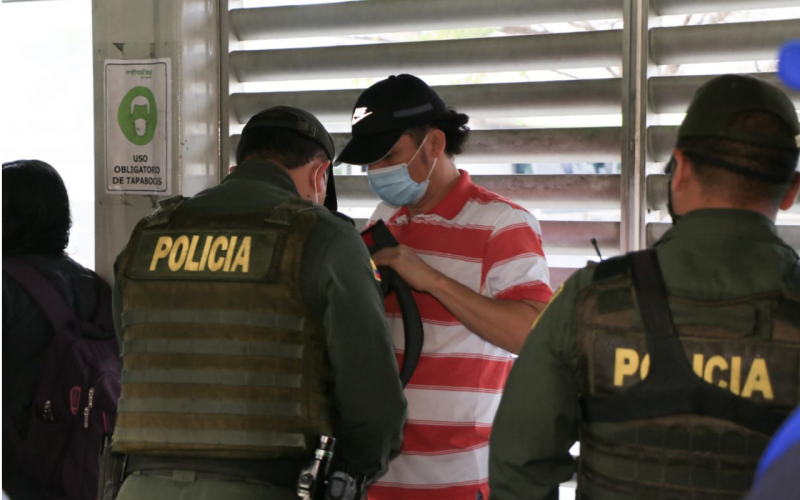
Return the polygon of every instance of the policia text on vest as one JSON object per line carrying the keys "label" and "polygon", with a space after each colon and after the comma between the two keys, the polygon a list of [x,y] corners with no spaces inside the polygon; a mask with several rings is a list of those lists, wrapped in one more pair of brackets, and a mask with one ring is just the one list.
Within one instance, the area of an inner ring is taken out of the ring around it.
{"label": "policia text on vest", "polygon": [[[200,279],[222,274],[234,275],[238,278],[251,276],[255,279],[261,278],[269,272],[276,236],[274,232],[225,233],[218,231],[199,231],[185,234],[168,233],[150,233],[143,236],[133,271],[138,274],[147,274],[149,278],[160,276],[171,279],[196,277]],[[251,256],[257,256],[253,261],[251,266]]]}
{"label": "policia text on vest", "polygon": [[[770,373],[786,365],[784,357],[794,358],[791,352],[787,353],[781,346],[760,346],[758,354],[752,350],[738,355],[722,349],[715,349],[706,341],[681,339],[696,375],[707,381],[744,398],[766,401],[773,401],[778,397],[778,403],[791,403],[797,390],[797,383],[790,378],[784,379],[790,383],[773,387]],[[597,351],[605,351],[613,349],[613,387],[626,388],[646,378],[650,368],[650,354],[644,354],[643,339],[638,341],[624,342],[628,347],[613,347],[607,344],[599,347]],[[601,367],[598,376],[608,379],[609,375]],[[599,356],[607,354],[598,352]]]}

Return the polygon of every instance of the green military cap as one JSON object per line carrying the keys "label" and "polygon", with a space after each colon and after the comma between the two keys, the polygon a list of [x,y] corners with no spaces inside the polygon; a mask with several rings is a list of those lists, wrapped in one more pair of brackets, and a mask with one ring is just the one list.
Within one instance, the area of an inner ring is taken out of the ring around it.
{"label": "green military cap", "polygon": [[[696,91],[687,111],[686,117],[678,130],[678,144],[683,138],[694,137],[713,137],[769,147],[788,149],[797,151],[799,146],[800,126],[794,104],[783,91],[771,84],[752,76],[731,74],[717,77],[705,83]],[[791,136],[780,136],[763,134],[730,126],[731,119],[744,112],[766,112],[771,113],[783,121],[791,132]]]}
{"label": "green military cap", "polygon": [[[247,123],[242,132],[242,136],[254,129],[267,128],[281,128],[293,130],[317,143],[325,152],[331,161],[335,156],[335,144],[329,132],[313,114],[303,109],[287,105],[278,105],[264,110],[253,116]],[[328,169],[328,176],[325,206],[334,211],[338,209],[338,205],[332,165]]]}
{"label": "green military cap", "polygon": [[283,128],[293,130],[307,137],[319,145],[326,153],[331,161],[335,156],[335,146],[331,136],[319,120],[309,112],[297,107],[286,105],[280,105],[265,109],[252,117],[247,123],[242,131],[242,135],[254,129],[261,128]]}

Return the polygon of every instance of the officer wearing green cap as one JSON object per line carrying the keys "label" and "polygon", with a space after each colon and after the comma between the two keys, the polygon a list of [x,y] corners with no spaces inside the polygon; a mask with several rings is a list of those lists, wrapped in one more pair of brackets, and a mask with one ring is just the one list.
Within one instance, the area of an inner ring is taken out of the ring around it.
{"label": "officer wearing green cap", "polygon": [[123,479],[119,499],[294,499],[300,469],[312,458],[320,435],[336,437],[334,468],[368,481],[385,470],[390,456],[399,452],[406,407],[377,277],[367,251],[353,225],[322,205],[335,206],[330,165],[335,145],[323,125],[311,113],[289,106],[276,106],[258,113],[245,126],[236,153],[237,165],[221,184],[189,198],[171,198],[138,224],[115,266],[115,319],[123,355],[122,393],[111,447]]}
{"label": "officer wearing green cap", "polygon": [[[800,188],[800,175],[796,171],[800,128],[793,103],[780,89],[750,76],[726,75],[712,79],[697,90],[679,132],[670,167],[670,210],[675,225],[648,251],[636,252],[585,267],[567,280],[535,324],[510,375],[493,427],[490,448],[490,484],[493,500],[558,498],[558,485],[578,473],[578,498],[597,500],[681,498],[738,499],[748,490],[759,458],[769,438],[800,398],[800,266],[797,252],[777,235],[774,223],[778,210],[791,207]],[[581,453],[576,463],[568,451],[579,440]]]}

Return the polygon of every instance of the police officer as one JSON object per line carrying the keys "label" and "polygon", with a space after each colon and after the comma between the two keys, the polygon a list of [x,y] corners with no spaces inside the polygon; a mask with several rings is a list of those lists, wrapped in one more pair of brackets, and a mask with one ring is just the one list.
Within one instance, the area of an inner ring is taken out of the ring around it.
{"label": "police officer", "polygon": [[367,251],[354,227],[321,205],[327,194],[335,145],[323,125],[311,113],[289,106],[277,106],[258,113],[245,125],[236,155],[237,165],[221,184],[191,198],[166,199],[159,210],[139,223],[116,263],[115,314],[123,348],[122,393],[113,441],[113,451],[128,456],[119,498],[177,499],[296,499],[295,487],[300,469],[311,457],[320,434],[337,437],[334,468],[370,480],[386,468],[389,457],[399,451],[406,408],[378,281]]}
{"label": "police officer", "polygon": [[[671,163],[670,211],[676,224],[655,244],[655,254],[640,252],[590,265],[574,274],[561,288],[533,328],[510,375],[494,424],[490,451],[490,484],[493,500],[557,498],[559,484],[572,478],[576,466],[568,450],[579,439],[581,455],[577,462],[578,497],[594,499],[702,498],[707,499],[740,498],[747,490],[766,441],[797,402],[800,371],[800,269],[797,252],[778,236],[774,223],[778,210],[790,208],[800,188],[800,174],[796,173],[800,128],[793,103],[778,88],[750,76],[726,75],[712,79],[697,90],[678,135]],[[665,288],[657,287],[662,275]]]}

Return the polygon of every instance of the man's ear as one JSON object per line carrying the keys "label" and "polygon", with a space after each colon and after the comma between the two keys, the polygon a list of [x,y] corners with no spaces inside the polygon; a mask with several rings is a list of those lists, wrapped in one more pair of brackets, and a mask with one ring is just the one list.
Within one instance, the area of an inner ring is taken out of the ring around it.
{"label": "man's ear", "polygon": [[671,176],[671,188],[673,192],[680,192],[686,187],[687,183],[694,173],[691,163],[683,152],[679,149],[675,148],[673,151],[673,156],[675,159],[675,164],[673,172]]}
{"label": "man's ear", "polygon": [[784,197],[781,202],[780,207],[781,210],[788,210],[794,203],[800,190],[800,173],[795,172],[789,189]]}
{"label": "man's ear", "polygon": [[430,148],[431,158],[437,158],[443,154],[446,148],[446,136],[442,130],[435,128],[431,128],[429,138],[427,142]]}

